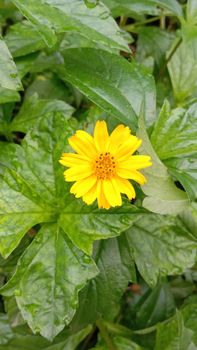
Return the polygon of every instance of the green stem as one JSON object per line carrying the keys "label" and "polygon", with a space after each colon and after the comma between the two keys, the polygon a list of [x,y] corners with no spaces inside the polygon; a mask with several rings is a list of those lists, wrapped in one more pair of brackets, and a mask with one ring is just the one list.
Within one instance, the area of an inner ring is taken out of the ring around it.
{"label": "green stem", "polygon": [[103,320],[98,320],[97,319],[96,324],[99,330],[101,335],[103,338],[105,342],[108,347],[109,350],[117,350],[117,348],[114,343],[110,336],[109,335],[105,326],[103,322],[101,321]]}
{"label": "green stem", "polygon": [[158,16],[156,17],[150,18],[144,21],[138,22],[131,24],[126,25],[122,27],[125,30],[130,32],[135,31],[135,27],[141,26],[146,24],[149,23],[150,23],[160,20],[160,16]]}
{"label": "green stem", "polygon": [[161,15],[160,20],[160,28],[164,30],[165,30],[166,23],[165,22],[165,16],[163,15]]}
{"label": "green stem", "polygon": [[182,41],[182,37],[180,37],[173,49],[170,53],[166,60],[166,64],[170,61],[172,57],[180,45]]}
{"label": "green stem", "polygon": [[121,16],[120,19],[120,24],[119,22],[120,26],[120,27],[124,27],[126,24],[128,17],[125,16]]}
{"label": "green stem", "polygon": [[182,41],[182,37],[180,37],[177,42],[173,49],[170,53],[169,55],[166,59],[165,63],[161,69],[159,74],[159,78],[163,75],[165,70],[167,66],[167,65],[173,56],[180,45]]}

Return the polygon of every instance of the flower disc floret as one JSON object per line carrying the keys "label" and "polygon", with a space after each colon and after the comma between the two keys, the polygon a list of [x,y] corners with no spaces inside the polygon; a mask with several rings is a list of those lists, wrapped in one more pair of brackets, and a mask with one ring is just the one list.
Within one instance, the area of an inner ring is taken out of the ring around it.
{"label": "flower disc floret", "polygon": [[140,146],[142,141],[131,133],[130,129],[122,124],[116,127],[109,136],[106,121],[98,121],[95,126],[94,132],[93,136],[82,130],[75,131],[77,133],[68,139],[70,145],[76,153],[64,153],[60,160],[61,164],[69,168],[64,173],[65,181],[75,182],[72,186],[70,190],[77,198],[81,197],[86,204],[90,205],[97,199],[99,208],[110,209],[108,208],[122,205],[122,201],[121,194],[126,194],[130,200],[136,197],[134,188],[129,180],[133,180],[142,185],[146,182],[144,175],[137,170],[151,166],[151,160],[149,156],[143,155],[133,155]]}

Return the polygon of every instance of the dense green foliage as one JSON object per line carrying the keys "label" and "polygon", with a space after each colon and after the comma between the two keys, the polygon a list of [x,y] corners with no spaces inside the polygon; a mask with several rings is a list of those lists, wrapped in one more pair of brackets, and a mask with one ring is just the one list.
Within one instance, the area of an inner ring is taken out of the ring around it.
{"label": "dense green foliage", "polygon": [[[197,350],[197,269],[196,260],[197,236],[197,0],[156,0],[0,0],[0,254],[0,350],[109,350]],[[127,125],[144,141],[138,153],[152,156],[153,165],[144,172],[148,181],[143,187],[135,185],[137,198],[130,203],[125,197],[123,206],[107,210],[99,210],[96,204],[88,206],[70,193],[70,184],[64,181],[62,166],[58,162],[62,152],[69,152],[68,138],[79,128],[91,132],[98,119],[105,119],[111,131],[119,123]]]}

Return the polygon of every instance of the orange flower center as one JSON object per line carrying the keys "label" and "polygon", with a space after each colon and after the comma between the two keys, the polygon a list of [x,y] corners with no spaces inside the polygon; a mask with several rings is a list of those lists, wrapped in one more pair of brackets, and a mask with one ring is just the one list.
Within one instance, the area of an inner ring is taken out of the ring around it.
{"label": "orange flower center", "polygon": [[94,165],[95,173],[98,179],[110,179],[115,175],[115,171],[116,165],[114,159],[114,157],[108,152],[104,153],[100,153]]}

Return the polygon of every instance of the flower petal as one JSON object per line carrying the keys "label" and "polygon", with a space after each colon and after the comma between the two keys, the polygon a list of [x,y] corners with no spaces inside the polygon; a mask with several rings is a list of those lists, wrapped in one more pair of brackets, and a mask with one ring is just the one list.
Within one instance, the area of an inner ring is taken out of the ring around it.
{"label": "flower petal", "polygon": [[115,154],[117,150],[120,145],[121,144],[129,137],[131,132],[129,128],[130,127],[126,127],[122,124],[121,124],[117,126],[110,135],[109,139],[109,143],[108,150],[110,153]]}
{"label": "flower petal", "polygon": [[148,156],[140,155],[133,155],[135,156],[131,156],[125,160],[119,160],[118,164],[118,168],[124,168],[130,170],[137,169],[141,169],[146,168],[152,165],[151,160],[152,159]]}
{"label": "flower petal", "polygon": [[89,160],[81,155],[73,153],[63,153],[60,160],[58,161],[63,165],[69,167],[81,165],[87,165],[89,164]]}
{"label": "flower petal", "polygon": [[120,192],[126,194],[127,196],[130,200],[136,197],[136,195],[133,185],[127,180],[123,178],[117,177],[115,179],[118,185],[119,189]]}
{"label": "flower petal", "polygon": [[108,179],[103,181],[103,188],[104,194],[107,200],[112,207],[118,206],[122,205],[122,201],[119,189],[117,184],[114,178],[113,178],[109,180]]}
{"label": "flower petal", "polygon": [[116,159],[121,160],[122,160],[132,155],[140,146],[142,142],[142,140],[137,138],[136,136],[132,135],[130,135],[121,145],[118,150],[116,154]]}
{"label": "flower petal", "polygon": [[131,170],[120,168],[118,169],[117,170],[117,175],[122,178],[129,179],[131,179],[137,182],[141,185],[145,184],[146,180],[145,176],[136,170]]}
{"label": "flower petal", "polygon": [[110,205],[106,198],[105,193],[104,195],[103,185],[103,181],[101,180],[98,181],[97,190],[97,196],[98,206],[101,210],[101,208],[108,209],[110,208]]}
{"label": "flower petal", "polygon": [[79,180],[71,187],[70,192],[75,194],[76,198],[82,197],[84,195],[93,187],[97,180],[97,177],[93,175],[90,176],[85,178],[81,180]]}
{"label": "flower petal", "polygon": [[86,204],[90,205],[91,204],[96,200],[97,196],[97,181],[94,186],[83,196],[83,200]]}
{"label": "flower petal", "polygon": [[99,152],[105,152],[107,149],[109,140],[109,136],[107,128],[107,125],[105,121],[97,121],[94,131],[94,139],[96,147]]}
{"label": "flower petal", "polygon": [[68,141],[70,145],[76,152],[85,157],[88,159],[94,159],[94,158],[96,155],[97,154],[95,149],[91,142],[84,137],[75,134],[75,135],[69,138]]}
{"label": "flower petal", "polygon": [[84,166],[79,165],[71,168],[65,171],[64,172],[65,180],[68,181],[75,181],[83,179],[93,174],[93,171],[91,167],[86,165]]}

